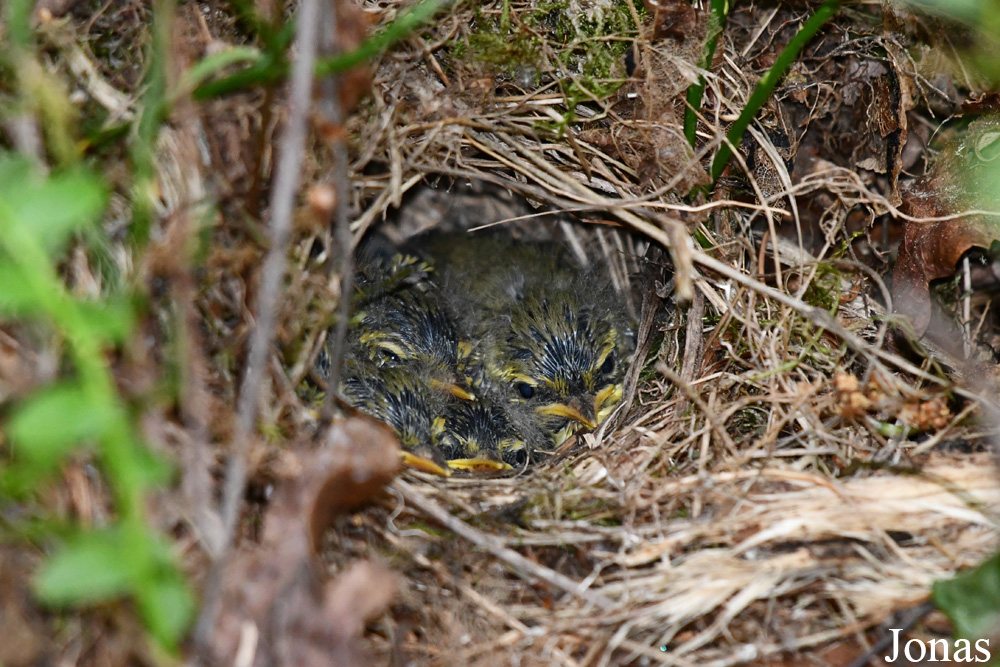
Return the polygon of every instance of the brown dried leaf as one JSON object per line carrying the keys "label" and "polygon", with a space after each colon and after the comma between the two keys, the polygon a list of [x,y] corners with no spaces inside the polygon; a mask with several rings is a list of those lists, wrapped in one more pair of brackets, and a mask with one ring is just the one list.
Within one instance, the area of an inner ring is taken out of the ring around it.
{"label": "brown dried leaf", "polygon": [[[957,264],[964,253],[973,247],[988,248],[991,242],[991,235],[983,226],[968,218],[950,221],[926,223],[908,221],[903,224],[903,237],[893,275],[893,297],[896,309],[910,317],[917,335],[922,335],[926,331],[931,319],[930,282],[953,275]],[[911,204],[909,208],[912,212],[924,205],[933,205],[933,200],[929,198],[916,205]]]}
{"label": "brown dried leaf", "polygon": [[1000,92],[988,92],[982,93],[973,91],[969,93],[969,99],[961,104],[961,111],[965,114],[974,114],[995,113],[1000,110]]}
{"label": "brown dried leaf", "polygon": [[930,282],[953,275],[962,256],[973,247],[988,249],[992,241],[999,237],[995,221],[985,216],[965,216],[952,220],[925,223],[920,218],[946,217],[971,208],[992,208],[982,201],[991,186],[989,182],[996,147],[1000,145],[1000,120],[984,119],[970,125],[968,130],[956,144],[946,151],[929,176],[921,179],[903,193],[901,211],[917,219],[903,222],[903,237],[893,275],[893,298],[896,310],[911,317],[916,335],[923,335],[931,322]]}
{"label": "brown dried leaf", "polygon": [[[310,667],[325,667],[332,664],[341,667],[360,667],[374,663],[357,640],[367,622],[383,613],[396,595],[399,588],[399,581],[395,574],[385,566],[366,561],[360,561],[350,566],[346,571],[324,586],[321,596],[317,595],[314,587],[299,585],[291,591],[275,614],[275,649],[277,664]],[[304,575],[298,583],[307,584],[314,580]]]}
{"label": "brown dried leaf", "polygon": [[[370,563],[359,564],[333,582],[324,585],[316,554],[323,532],[337,516],[374,499],[400,468],[398,441],[386,427],[365,417],[352,417],[332,423],[323,448],[297,452],[298,465],[285,467],[301,473],[280,482],[265,518],[262,543],[254,549],[240,553],[222,577],[221,613],[212,634],[213,651],[219,661],[228,665],[240,649],[256,651],[255,664],[348,665],[364,665],[363,652],[354,640],[368,618],[381,612],[398,588],[395,580],[385,568]],[[248,628],[257,629],[256,646],[246,647]]]}
{"label": "brown dried leaf", "polygon": [[653,34],[655,38],[669,38],[682,40],[693,34],[697,26],[698,18],[695,8],[686,0],[663,0],[656,2],[649,0],[644,0],[643,4],[648,12],[653,16]]}
{"label": "brown dried leaf", "polygon": [[328,433],[327,452],[340,464],[329,473],[317,487],[310,515],[310,531],[313,545],[317,549],[323,532],[337,515],[354,509],[374,498],[397,474],[401,466],[398,441],[389,428],[383,424],[361,415],[346,420],[335,422]]}
{"label": "brown dried leaf", "polygon": [[383,613],[393,600],[399,588],[398,577],[386,566],[368,561],[361,561],[351,565],[346,571],[326,585],[324,611],[334,635],[346,639],[360,636],[366,624]]}

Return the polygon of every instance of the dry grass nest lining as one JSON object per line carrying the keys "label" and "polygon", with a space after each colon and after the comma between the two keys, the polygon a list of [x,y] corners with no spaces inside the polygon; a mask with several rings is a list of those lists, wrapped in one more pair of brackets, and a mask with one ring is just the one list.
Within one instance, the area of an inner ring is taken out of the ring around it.
{"label": "dry grass nest lining", "polygon": [[[441,662],[494,664],[503,650],[521,656],[521,663],[600,664],[639,656],[674,664],[723,664],[827,643],[883,621],[892,609],[923,599],[931,580],[981,560],[994,546],[995,485],[985,455],[926,458],[925,449],[948,438],[973,437],[942,401],[949,382],[869,344],[880,343],[886,331],[872,324],[880,307],[866,297],[872,277],[857,273],[826,289],[843,294],[834,320],[797,296],[773,288],[793,277],[800,296],[818,275],[818,263],[845,239],[844,220],[857,204],[879,213],[896,209],[855,172],[827,164],[793,184],[778,148],[760,131],[753,137],[770,161],[769,181],[751,180],[760,205],[725,200],[689,207],[672,195],[700,179],[701,163],[722,141],[724,122],[742,108],[754,78],[739,70],[731,34],[717,68],[706,74],[717,112],[701,126],[708,139],[697,155],[684,151],[671,102],[700,73],[677,43],[639,36],[651,75],[633,84],[647,116],[623,117],[610,100],[590,100],[576,109],[585,122],[561,136],[538,131],[538,123],[560,117],[567,100],[554,88],[522,95],[478,85],[473,72],[453,71],[446,85],[433,61],[434,46],[468,29],[473,15],[459,7],[427,33],[384,56],[375,78],[373,105],[353,118],[352,200],[358,213],[352,228],[358,239],[410,190],[433,175],[494,183],[592,221],[618,224],[653,242],[672,246],[679,291],[704,301],[704,315],[667,324],[655,371],[637,383],[636,402],[615,428],[583,438],[582,446],[513,480],[434,480],[411,474],[393,489],[400,501],[355,516],[366,539],[355,544],[347,527],[331,536],[333,565],[362,554],[390,552],[412,584],[406,595],[430,640],[406,649]],[[775,215],[801,223],[795,201],[821,191],[829,202],[821,228],[827,242],[817,253],[776,241]],[[916,476],[886,467],[873,476],[835,480],[830,473],[854,458],[897,461],[905,449],[918,449],[924,472]],[[301,304],[314,300],[323,282],[296,275],[284,317],[293,331],[317,337],[322,327],[303,322]],[[876,423],[899,414],[927,420],[932,437],[922,445],[883,436]],[[420,527],[431,507],[442,509],[470,530],[459,540]],[[291,390],[309,364],[297,362],[268,419],[284,411],[301,414]],[[763,217],[771,233],[758,254],[749,231],[753,219]],[[585,132],[609,127],[628,136],[602,147]],[[769,284],[756,277],[768,257],[781,275]],[[321,149],[311,167],[313,180],[322,180],[329,169]],[[695,226],[713,250],[692,249],[688,241]],[[579,226],[570,232],[589,242],[601,232]],[[720,211],[714,231],[700,224],[707,211]],[[669,158],[646,179],[647,157]],[[547,579],[553,572],[572,579],[570,591]],[[313,238],[300,238],[299,257],[307,257]],[[369,638],[387,653],[390,648],[378,632]],[[526,556],[538,569],[530,570],[513,555]]]}
{"label": "dry grass nest lining", "polygon": [[[462,479],[445,483],[413,476],[394,489],[398,500],[363,516],[367,540],[352,547],[346,535],[332,535],[331,560],[390,551],[412,583],[407,598],[427,639],[406,649],[439,663],[599,664],[628,662],[639,657],[670,664],[726,664],[825,644],[879,624],[895,609],[924,600],[931,582],[984,558],[995,546],[996,481],[987,455],[924,458],[921,475],[889,467],[870,477],[830,478],[839,461],[882,456],[889,461],[914,444],[887,439],[874,428],[872,417],[920,409],[938,400],[945,390],[890,355],[865,359],[864,343],[880,342],[884,333],[870,324],[881,309],[846,280],[836,322],[854,335],[849,344],[812,326],[813,307],[793,297],[778,303],[761,284],[734,283],[733,275],[696,271],[684,255],[675,257],[680,280],[690,279],[707,304],[705,324],[686,326],[686,339],[701,338],[701,349],[731,353],[684,355],[680,323],[666,327],[660,379],[643,380],[629,418],[617,428],[589,437],[572,453],[510,480]],[[643,184],[635,168],[571,130],[565,141],[539,135],[534,128],[564,102],[558,92],[503,97],[443,85],[425,51],[403,49],[384,59],[376,77],[374,108],[355,119],[362,147],[355,174],[372,158],[389,164],[388,177],[355,180],[355,203],[370,202],[352,225],[358,237],[429,173],[499,183],[538,202],[581,213],[591,221],[614,221],[660,242],[685,238],[701,213],[678,203],[668,194],[686,178]],[[761,200],[798,219],[787,202],[820,190],[831,195],[824,228],[829,242],[817,256],[779,244],[763,244],[778,266],[804,284],[816,276],[817,261],[844,238],[844,217],[859,202],[881,211],[893,208],[850,170],[831,167],[793,185],[782,161],[771,162],[779,187],[756,185]],[[741,230],[723,238],[700,226],[735,273],[754,276],[759,258]],[[748,91],[744,74],[725,64],[708,81],[723,114],[739,111]],[[666,46],[655,56],[675,79],[645,87],[667,97],[694,77],[689,62]],[[432,513],[413,502],[422,495],[453,516],[444,527],[476,526],[459,537],[417,529]],[[542,568],[569,576],[580,588],[567,592],[502,549],[513,549]],[[931,442],[969,434],[945,408]],[[850,373],[834,382],[838,369],[848,369],[878,389],[860,399]],[[441,39],[469,24],[469,16],[456,14],[442,22]],[[593,102],[584,113],[614,118],[612,104]],[[761,132],[765,155],[780,155]],[[712,203],[711,207],[747,207],[733,201]],[[727,325],[740,331],[736,339],[725,336]],[[772,209],[757,209],[771,224]]]}
{"label": "dry grass nest lining", "polygon": [[[504,545],[569,574],[582,584],[579,593],[567,593],[527,572],[530,584],[509,576],[520,568],[483,537],[476,549],[433,531],[414,530],[405,517],[423,518],[403,505],[368,512],[360,541],[356,527],[333,534],[327,548],[334,561],[392,551],[411,581],[404,598],[427,640],[406,649],[442,664],[504,664],[521,655],[523,664],[624,664],[641,655],[678,665],[733,664],[782,652],[801,652],[862,631],[902,607],[922,601],[930,584],[960,564],[970,564],[995,547],[995,522],[981,510],[996,507],[1000,494],[987,457],[940,457],[927,464],[922,475],[894,475],[833,481],[821,475],[776,467],[665,479],[646,476],[627,482],[608,472],[601,453],[586,452],[559,463],[561,470],[547,467],[526,478],[395,484],[411,500],[414,487],[457,515],[453,521],[489,522],[488,531]],[[502,508],[526,495],[549,498],[550,507],[537,507],[529,527],[503,527]],[[671,506],[701,505],[700,517],[664,519]],[[600,525],[607,516],[627,516],[619,526]],[[574,519],[544,519],[559,514],[558,503]],[[656,648],[669,642],[669,656]]]}

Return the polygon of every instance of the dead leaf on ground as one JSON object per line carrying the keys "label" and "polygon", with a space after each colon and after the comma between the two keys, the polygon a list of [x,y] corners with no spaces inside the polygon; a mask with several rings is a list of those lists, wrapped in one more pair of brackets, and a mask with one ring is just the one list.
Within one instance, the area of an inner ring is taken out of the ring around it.
{"label": "dead leaf on ground", "polygon": [[300,474],[280,482],[265,517],[262,544],[236,555],[222,577],[221,613],[212,635],[212,650],[218,660],[228,665],[241,650],[255,656],[253,664],[344,665],[367,665],[363,648],[356,641],[366,621],[384,611],[400,585],[386,566],[361,560],[331,582],[324,583],[316,549],[324,531],[337,516],[373,500],[396,474],[400,466],[398,442],[387,428],[362,416],[335,421],[329,429],[324,447],[296,452]]}
{"label": "dead leaf on ground", "polygon": [[3,629],[3,639],[0,643],[0,664],[16,667],[38,664],[46,644],[46,627],[40,616],[41,612],[33,602],[28,585],[31,573],[36,565],[24,550],[11,546],[0,547],[0,625]]}
{"label": "dead leaf on ground", "polygon": [[904,191],[901,210],[917,220],[906,220],[903,225],[903,237],[894,269],[892,294],[896,310],[910,317],[916,335],[924,335],[931,321],[930,282],[954,275],[959,261],[966,252],[975,247],[987,249],[1000,235],[996,219],[985,215],[964,216],[951,220],[925,222],[921,219],[946,217],[971,209],[993,209],[997,200],[991,181],[995,176],[995,166],[991,164],[1000,145],[1000,120],[984,119],[972,123],[961,140],[945,152],[932,173]]}
{"label": "dead leaf on ground", "polygon": [[653,16],[653,35],[658,38],[668,38],[683,39],[697,28],[698,17],[697,12],[691,4],[685,0],[674,0],[655,2],[648,0],[644,0],[643,4],[648,12]]}

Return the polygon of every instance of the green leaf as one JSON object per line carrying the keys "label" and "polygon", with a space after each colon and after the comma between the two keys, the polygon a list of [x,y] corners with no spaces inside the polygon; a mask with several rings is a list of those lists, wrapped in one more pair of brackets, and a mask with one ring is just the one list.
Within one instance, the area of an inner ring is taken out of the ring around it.
{"label": "green leaf", "polygon": [[152,634],[161,642],[169,646],[176,645],[190,626],[196,609],[194,597],[191,591],[174,569],[170,569],[159,576],[143,583],[137,593],[137,600],[146,623]]}
{"label": "green leaf", "polygon": [[[99,337],[107,341],[118,343],[124,342],[132,332],[135,322],[134,309],[130,300],[123,297],[108,297],[101,301],[78,301],[79,311],[84,320]],[[3,297],[0,293],[0,308],[2,308]]]}
{"label": "green leaf", "polygon": [[178,88],[182,91],[192,91],[218,72],[232,65],[239,63],[248,63],[252,65],[260,63],[264,58],[264,54],[256,48],[245,46],[237,46],[205,57],[187,70],[182,74]]}
{"label": "green leaf", "polygon": [[40,600],[50,605],[64,605],[105,601],[123,595],[128,591],[133,574],[127,566],[128,560],[122,558],[122,549],[128,546],[120,543],[119,532],[111,531],[85,533],[73,539],[44,563],[35,579],[34,588]]}
{"label": "green leaf", "polygon": [[99,438],[111,421],[116,417],[113,405],[108,402],[92,399],[74,384],[65,383],[50,387],[36,394],[21,404],[8,424],[8,432],[15,445],[14,454],[38,463],[53,465],[61,457],[82,441]]}
{"label": "green leaf", "polygon": [[990,10],[987,4],[981,0],[907,0],[907,4],[941,15],[948,16],[974,24],[984,12]]}
{"label": "green leaf", "polygon": [[133,457],[132,462],[136,478],[144,486],[157,486],[169,483],[176,475],[176,470],[170,461],[154,452],[143,441],[135,441],[132,446]]}
{"label": "green leaf", "polygon": [[1000,554],[997,554],[975,568],[959,573],[949,580],[936,581],[933,587],[933,601],[951,620],[955,627],[956,635],[969,639],[976,639],[984,636],[996,623],[1000,615]]}
{"label": "green leaf", "polygon": [[26,188],[30,182],[33,169],[31,161],[18,154],[0,153],[0,199],[6,200],[13,193]]}
{"label": "green leaf", "polygon": [[16,315],[21,316],[34,313],[39,311],[39,304],[20,267],[0,257],[0,315]]}
{"label": "green leaf", "polygon": [[104,209],[106,198],[106,192],[101,180],[83,169],[52,175],[49,179],[33,183],[27,187],[8,193],[6,204],[14,218],[13,223],[24,226],[51,255],[61,250],[72,234],[91,224]]}

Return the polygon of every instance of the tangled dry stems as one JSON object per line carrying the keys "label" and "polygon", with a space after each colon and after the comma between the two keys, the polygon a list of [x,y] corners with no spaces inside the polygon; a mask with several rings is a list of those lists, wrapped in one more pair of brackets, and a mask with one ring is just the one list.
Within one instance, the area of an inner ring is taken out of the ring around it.
{"label": "tangled dry stems", "polygon": [[[391,521],[378,509],[361,519],[413,576],[412,602],[424,634],[406,647],[434,664],[625,664],[730,665],[809,649],[858,636],[888,620],[894,611],[926,600],[931,582],[984,558],[995,546],[997,489],[989,454],[925,453],[946,440],[982,437],[964,424],[981,400],[976,387],[958,385],[931,364],[916,365],[885,348],[892,302],[878,274],[842,257],[848,212],[861,207],[874,216],[901,212],[852,170],[827,163],[795,183],[768,132],[752,132],[769,169],[740,164],[759,203],[725,200],[686,204],[674,195],[724,139],[725,121],[739,113],[754,81],[729,42],[716,70],[701,72],[670,43],[638,35],[639,43],[672,79],[638,87],[648,107],[662,106],[701,73],[709,84],[714,113],[701,119],[702,145],[658,182],[642,178],[623,153],[586,140],[597,131],[635,130],[645,122],[621,116],[615,97],[587,100],[575,109],[581,121],[559,134],[538,129],[568,112],[568,101],[553,87],[491,96],[455,61],[445,75],[432,54],[474,23],[460,7],[439,28],[384,58],[376,74],[373,107],[352,119],[359,146],[352,173],[379,162],[386,176],[354,179],[354,203],[364,206],[351,227],[358,239],[427,177],[494,184],[601,225],[561,228],[583,246],[641,252],[647,242],[671,248],[680,310],[659,303],[658,338],[630,406],[596,434],[583,436],[573,450],[512,479],[429,480],[416,476],[396,486]],[[806,222],[802,200],[820,197],[826,206],[821,220]],[[694,326],[684,324],[684,311],[695,294],[705,310]],[[837,477],[852,460],[874,462],[872,472]],[[803,243],[805,224],[821,230],[822,242],[813,249]],[[954,413],[945,404],[949,391],[964,396],[968,404]],[[906,438],[906,422],[930,436],[924,444]],[[662,117],[650,124],[665,132],[680,133]],[[702,249],[688,242],[693,230],[709,240]],[[427,517],[449,530],[444,534],[420,525]],[[380,552],[370,543],[352,554]],[[371,639],[394,635],[384,626]]]}
{"label": "tangled dry stems", "polygon": [[[408,579],[400,605],[370,630],[366,638],[384,659],[401,650],[427,664],[731,665],[858,638],[901,608],[926,600],[931,582],[981,560],[994,549],[998,492],[990,455],[931,450],[948,441],[978,442],[987,436],[966,422],[987,400],[933,363],[900,357],[884,345],[893,309],[879,275],[845,256],[850,211],[907,219],[891,196],[882,195],[858,171],[822,160],[796,181],[765,124],[751,129],[758,161],[751,167],[737,150],[734,157],[754,196],[686,202],[679,196],[704,179],[704,167],[757,81],[746,55],[780,30],[778,12],[745,12],[731,22],[711,72],[695,67],[697,40],[652,39],[648,27],[611,37],[639,44],[641,73],[613,95],[594,95],[589,82],[560,63],[558,43],[540,40],[537,60],[574,85],[575,96],[545,78],[537,88],[454,54],[454,44],[468,43],[478,10],[460,3],[435,24],[383,56],[375,73],[371,103],[350,118],[351,156],[349,191],[354,243],[387,216],[430,181],[443,188],[470,181],[513,191],[533,204],[574,213],[584,224],[563,221],[541,233],[566,238],[584,256],[602,256],[622,294],[629,294],[650,346],[631,372],[630,401],[602,429],[517,477],[438,480],[410,472],[392,486],[387,501],[343,520],[329,536],[326,553],[333,571],[362,556],[386,559]],[[247,339],[249,277],[262,252],[241,237],[239,217],[254,204],[224,205],[220,241],[199,278],[198,309],[184,312],[189,349],[198,350],[187,385],[184,491],[195,508],[209,503],[208,441],[227,442],[232,431],[238,348]],[[322,345],[340,289],[339,276],[316,270],[333,254],[331,233],[298,215],[277,338],[282,357],[269,360],[260,420],[293,441],[308,438],[315,420],[298,392]],[[182,113],[161,137],[160,177],[169,221],[196,220],[212,180],[197,155],[202,132],[215,133],[213,162],[227,165],[219,196],[252,190],[253,170],[232,157],[276,125],[246,113],[258,100],[247,97]],[[700,75],[709,89],[696,152],[684,143],[676,99]],[[815,51],[803,76],[824,90],[823,65],[835,57],[868,53],[872,42],[845,40]],[[675,306],[653,273],[638,260],[650,245],[671,249]],[[306,182],[335,181],[330,148],[318,143],[308,155]],[[79,68],[91,94],[117,114],[131,105],[107,91],[95,68]],[[249,468],[258,475],[274,464],[273,445],[251,442]],[[486,222],[540,228],[529,208]],[[174,283],[174,303],[193,303],[192,276]],[[380,22],[392,20],[400,2],[368,7]],[[535,10],[525,2],[508,4],[514,17]],[[404,207],[393,223],[398,231],[412,223]],[[908,437],[908,428],[927,433],[922,443]]]}

